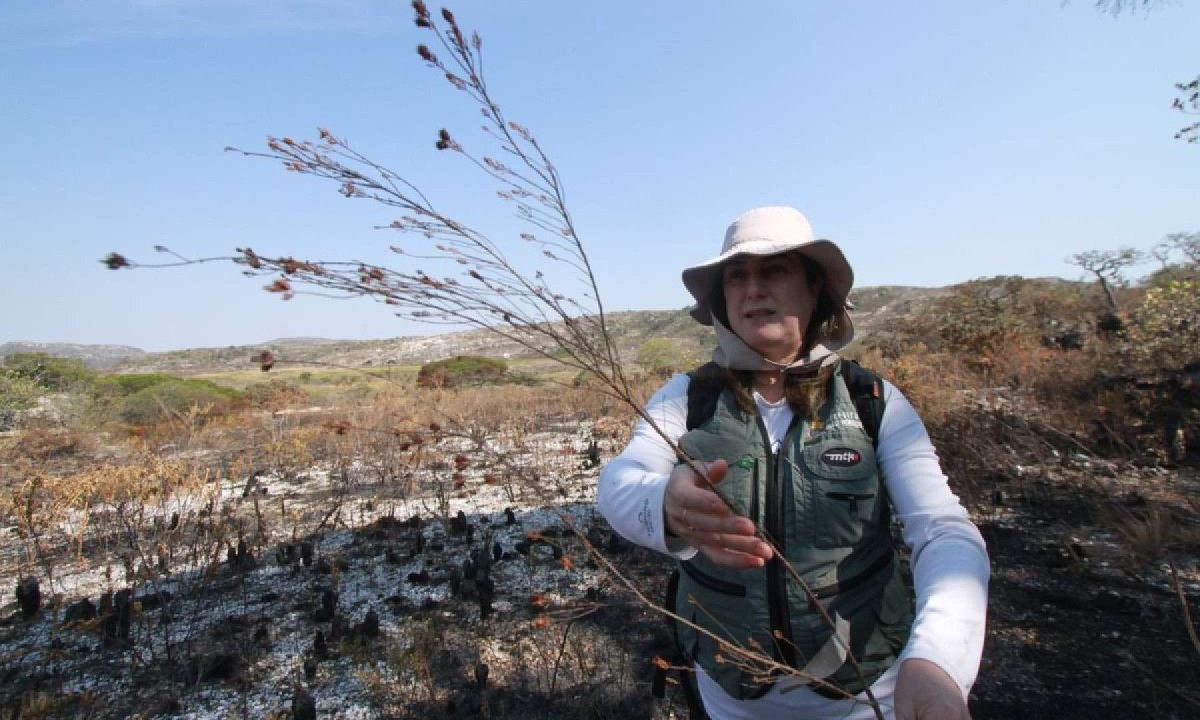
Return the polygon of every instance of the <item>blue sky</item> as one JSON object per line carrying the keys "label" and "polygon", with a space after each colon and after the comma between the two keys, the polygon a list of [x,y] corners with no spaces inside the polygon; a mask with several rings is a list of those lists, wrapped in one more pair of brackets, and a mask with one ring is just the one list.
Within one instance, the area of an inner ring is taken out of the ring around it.
{"label": "blue sky", "polygon": [[[488,83],[508,116],[531,128],[561,171],[576,224],[595,264],[608,309],[674,309],[688,304],[678,271],[717,253],[725,225],[746,208],[790,204],[808,214],[818,235],[838,241],[856,269],[856,285],[943,285],[996,274],[1081,277],[1063,258],[1087,249],[1148,248],[1169,232],[1200,231],[1200,148],[1171,137],[1189,119],[1170,108],[1174,85],[1200,74],[1200,3],[1162,3],[1153,12],[1110,17],[1085,0],[990,2],[603,2],[465,0],[452,6],[462,24],[482,34]],[[367,0],[6,0],[0,6],[0,115],[6,171],[0,174],[0,247],[8,263],[0,289],[0,340],[129,344],[149,350],[256,343],[287,336],[378,338],[443,330],[399,321],[380,303],[300,297],[284,303],[230,265],[111,273],[97,261],[112,249],[151,262],[158,244],[192,257],[229,254],[236,246],[311,259],[387,259],[385,247],[405,240],[372,227],[394,219],[388,207],[342,198],[333,186],[285,172],[275,164],[222,152],[225,146],[262,150],[267,135],[313,137],[321,125],[418,183],[437,203],[518,246],[508,212],[459,158],[432,148],[440,126],[471,143],[478,115],[414,55],[414,47],[430,38],[412,25],[408,3]]]}

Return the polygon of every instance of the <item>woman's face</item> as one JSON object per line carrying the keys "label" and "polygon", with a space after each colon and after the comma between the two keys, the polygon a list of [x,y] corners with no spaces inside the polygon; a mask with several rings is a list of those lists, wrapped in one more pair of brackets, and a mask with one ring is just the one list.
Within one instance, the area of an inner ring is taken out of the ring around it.
{"label": "woman's face", "polygon": [[786,363],[793,362],[802,348],[804,335],[815,307],[819,287],[811,287],[807,280],[803,260],[793,252],[780,255],[762,257],[750,256],[735,258],[724,265],[722,281],[730,327],[742,340],[769,360]]}

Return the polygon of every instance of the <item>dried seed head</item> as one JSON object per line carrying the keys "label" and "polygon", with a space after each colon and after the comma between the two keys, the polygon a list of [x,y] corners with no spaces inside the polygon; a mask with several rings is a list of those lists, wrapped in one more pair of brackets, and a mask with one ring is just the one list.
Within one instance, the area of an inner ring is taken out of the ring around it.
{"label": "dried seed head", "polygon": [[418,54],[422,59],[431,64],[436,65],[438,61],[436,56],[432,52],[425,44],[419,44],[417,50]]}
{"label": "dried seed head", "polygon": [[121,255],[115,252],[112,252],[101,261],[110,269],[115,270],[130,266],[129,261]]}
{"label": "dried seed head", "polygon": [[262,266],[261,260],[253,250],[249,248],[238,248],[237,251],[243,254],[242,262],[254,269],[260,269]]}
{"label": "dried seed head", "polygon": [[412,5],[415,12],[415,22],[417,26],[427,28],[432,27],[429,12],[426,3],[422,0],[413,0]]}
{"label": "dried seed head", "polygon": [[275,363],[275,359],[272,353],[265,350],[250,359],[254,362],[258,362],[262,372],[266,372],[270,370]]}
{"label": "dried seed head", "polygon": [[291,293],[291,288],[290,283],[284,278],[278,278],[272,283],[263,287],[269,292],[282,293]]}
{"label": "dried seed head", "polygon": [[439,130],[438,135],[438,139],[435,145],[438,150],[447,150],[445,149],[459,150],[460,146],[452,138],[445,128]]}

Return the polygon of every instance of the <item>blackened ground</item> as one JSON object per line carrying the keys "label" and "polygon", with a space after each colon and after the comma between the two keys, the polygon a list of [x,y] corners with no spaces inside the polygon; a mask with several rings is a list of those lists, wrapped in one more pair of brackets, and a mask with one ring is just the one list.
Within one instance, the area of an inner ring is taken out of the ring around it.
{"label": "blackened ground", "polygon": [[[1036,491],[1016,494],[1011,516],[979,521],[992,559],[988,634],[980,676],[970,698],[975,718],[1105,718],[1200,718],[1200,651],[1188,636],[1183,607],[1166,563],[1175,563],[1193,616],[1200,608],[1200,586],[1196,585],[1197,532],[1193,472],[1190,482],[1176,484],[1186,493],[1171,500],[1166,492],[1161,500],[1176,513],[1163,524],[1164,543],[1158,558],[1137,557],[1127,542],[1121,543],[1101,520],[1135,524],[1146,515],[1141,492],[1115,498],[1099,496],[1104,491],[1088,478],[1035,485]],[[1140,480],[1145,486],[1178,481],[1178,477],[1154,475]]]}
{"label": "blackened ground", "polygon": [[[1196,471],[1106,470],[1101,481],[1091,469],[1059,468],[1035,478],[997,481],[989,503],[973,509],[988,544],[993,567],[987,642],[979,678],[970,697],[975,719],[1039,718],[1179,718],[1200,718],[1200,652],[1192,643],[1167,562],[1174,563],[1191,612],[1199,611]],[[428,605],[413,604],[384,587],[368,604],[382,614],[387,631],[379,638],[356,635],[357,615],[343,623],[308,620],[304,633],[329,632],[329,658],[314,664],[314,678],[299,680],[315,699],[318,717],[339,717],[330,707],[332,695],[349,681],[339,668],[363,668],[376,656],[399,665],[421,663],[420,683],[363,694],[364,717],[527,718],[553,720],[687,717],[681,693],[669,687],[667,700],[651,699],[652,658],[670,649],[665,620],[607,582],[568,588],[549,607],[531,605],[529,594],[511,579],[496,592],[512,609],[483,621],[476,600],[456,597]],[[104,632],[96,623],[73,626],[57,623],[49,611],[25,620],[14,602],[0,625],[0,718],[220,717],[202,713],[205,693],[251,694],[264,663],[299,663],[314,652],[309,641],[283,655],[282,617],[316,618],[329,572],[342,573],[345,584],[358,567],[388,562],[395,553],[406,558],[416,531],[382,521],[358,531],[336,568],[293,566],[292,582],[304,591],[255,586],[255,577],[271,561],[263,557],[256,568],[228,568],[204,585],[203,604],[231,610],[203,637],[203,648],[158,662],[130,666],[130,650],[118,640],[95,640]],[[656,600],[671,567],[666,559],[642,549],[614,544],[604,555]],[[438,583],[470,546],[462,537],[431,537],[427,566]],[[227,711],[246,717],[291,717],[292,688],[280,687],[271,704],[232,705]],[[36,663],[16,649],[21,636],[53,626]],[[478,661],[480,645],[496,648],[488,682],[480,688]],[[63,695],[64,679],[84,674],[92,680],[92,691]],[[563,534],[556,539],[579,563],[589,563],[578,539]],[[423,646],[411,632],[399,642],[397,621],[427,629]],[[140,600],[143,621],[165,610]],[[498,568],[533,565],[529,558],[500,561]],[[1162,536],[1137,542],[1142,525]],[[132,692],[105,690],[132,678]],[[538,562],[555,567],[555,557],[546,551]],[[597,523],[590,532],[601,539],[608,531]],[[176,612],[190,605],[175,597]]]}

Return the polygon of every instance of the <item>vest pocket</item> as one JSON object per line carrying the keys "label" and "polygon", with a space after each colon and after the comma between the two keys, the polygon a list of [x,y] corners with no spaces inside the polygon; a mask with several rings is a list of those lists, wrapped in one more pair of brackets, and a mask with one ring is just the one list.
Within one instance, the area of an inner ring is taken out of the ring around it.
{"label": "vest pocket", "polygon": [[897,657],[907,642],[910,634],[914,614],[913,601],[902,578],[901,569],[898,562],[885,591],[877,615],[879,622],[877,630],[882,641],[881,651],[890,653],[892,662]]}
{"label": "vest pocket", "polygon": [[747,593],[745,585],[735,583],[711,576],[695,567],[692,562],[681,562],[681,567],[691,580],[705,588],[721,594],[744,598]]}
{"label": "vest pocket", "polygon": [[707,632],[679,623],[677,627],[681,647],[732,698],[747,699],[759,696],[768,689],[770,684],[756,684],[751,679],[766,672],[746,671],[753,663],[736,652],[738,647],[769,658],[775,653],[769,630],[769,619],[747,596],[747,586],[712,576],[684,562],[673,611]]}
{"label": "vest pocket", "polygon": [[803,455],[805,470],[811,482],[812,514],[809,519],[813,528],[814,545],[821,549],[856,546],[879,520],[881,490],[873,450],[854,439],[841,437],[827,439],[804,448]]}

